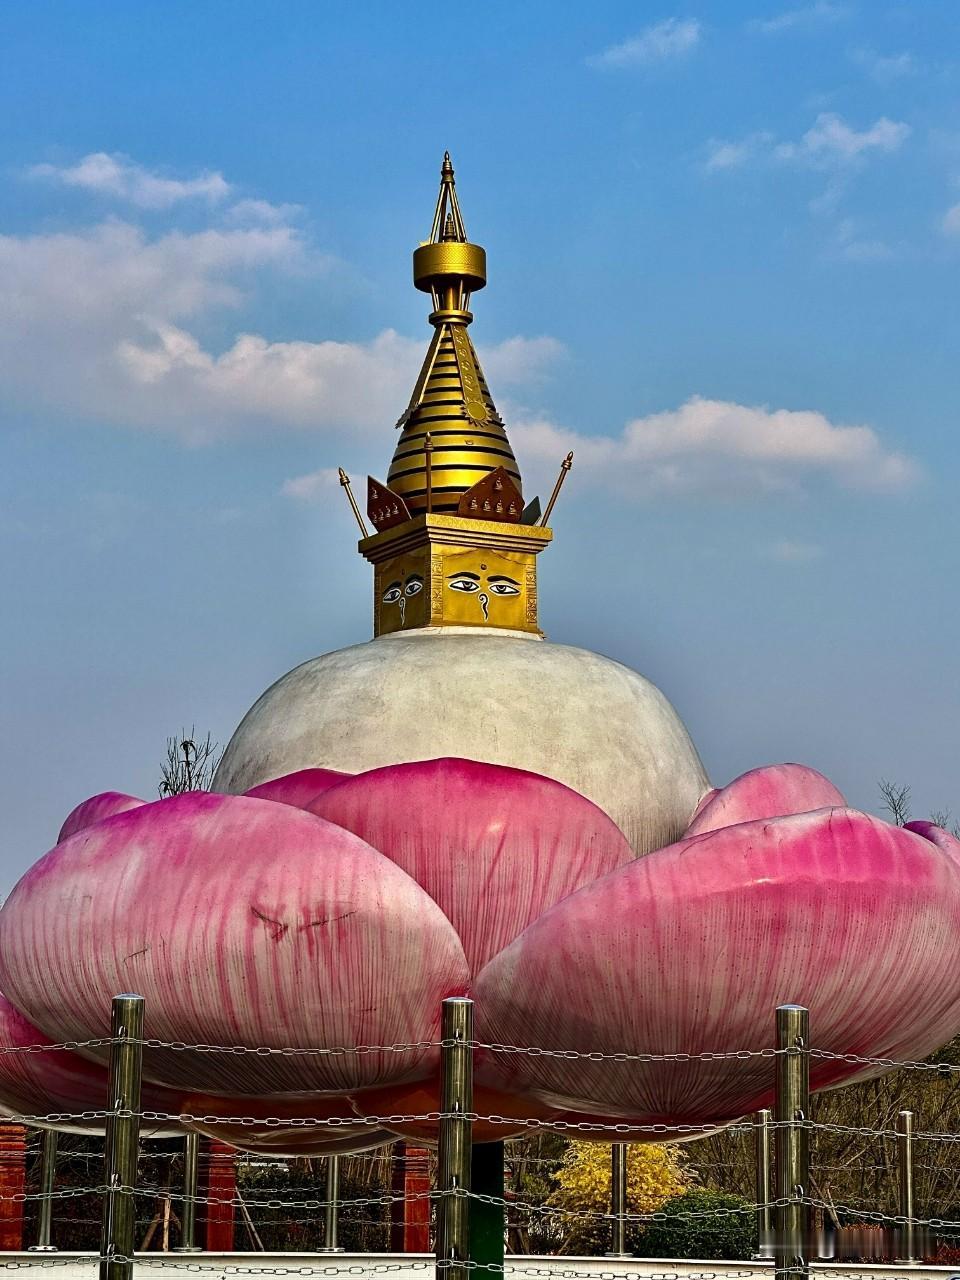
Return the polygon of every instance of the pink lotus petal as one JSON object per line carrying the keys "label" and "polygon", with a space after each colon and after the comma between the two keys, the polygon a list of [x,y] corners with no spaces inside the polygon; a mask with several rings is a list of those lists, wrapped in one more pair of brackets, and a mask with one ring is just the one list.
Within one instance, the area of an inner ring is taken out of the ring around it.
{"label": "pink lotus petal", "polygon": [[304,769],[262,783],[243,793],[254,798],[266,799],[304,809],[323,792],[352,775],[346,772],[316,767]]}
{"label": "pink lotus petal", "polygon": [[[105,1110],[110,1106],[107,1071],[104,1066],[87,1060],[73,1050],[51,1049],[40,1052],[14,1052],[16,1048],[48,1046],[54,1043],[27,1020],[4,996],[0,995],[0,1043],[5,1051],[0,1056],[0,1114],[8,1116],[51,1116],[48,1125],[37,1119],[30,1123],[67,1132],[104,1133],[104,1118],[81,1119],[79,1113]],[[142,1097],[143,1109],[171,1113],[180,1111],[180,1095],[153,1085],[144,1085]],[[144,1122],[144,1136],[162,1137],[183,1133],[177,1124]]]}
{"label": "pink lotus petal", "polygon": [[373,1130],[368,1127],[335,1137],[324,1135],[316,1130],[302,1129],[290,1132],[278,1137],[273,1130],[265,1131],[262,1136],[252,1134],[242,1127],[227,1137],[221,1126],[207,1127],[196,1125],[193,1129],[202,1134],[226,1142],[240,1150],[258,1155],[266,1155],[282,1158],[304,1158],[337,1155],[353,1155],[371,1151],[396,1141],[396,1134],[386,1130]]}
{"label": "pink lotus petal", "polygon": [[[475,1143],[500,1141],[521,1135],[529,1128],[525,1122],[531,1120],[549,1121],[557,1114],[556,1109],[543,1106],[530,1097],[513,1095],[475,1084],[472,1110],[476,1117],[473,1124],[472,1137]],[[367,1117],[391,1116],[426,1117],[442,1110],[439,1073],[428,1079],[417,1083],[356,1092],[352,1099],[353,1109],[358,1116]],[[439,1136],[439,1122],[435,1119],[420,1118],[395,1121],[389,1126],[395,1135],[414,1142],[437,1143]]]}
{"label": "pink lotus petal", "polygon": [[57,843],[59,844],[74,834],[115,814],[125,812],[143,805],[147,802],[136,797],[122,793],[108,791],[91,797],[77,805],[66,818],[59,832]]}
{"label": "pink lotus petal", "polygon": [[841,793],[821,773],[805,766],[790,763],[757,768],[738,777],[727,786],[706,796],[696,810],[686,833],[688,837],[736,824],[760,819],[792,815],[830,807],[843,807],[847,804]]}
{"label": "pink lotus petal", "polygon": [[312,812],[356,833],[404,869],[438,902],[457,930],[474,973],[547,908],[580,887],[635,857],[624,835],[606,814],[586,798],[550,778],[508,767],[448,758],[385,767],[360,774],[323,793],[311,807]]}
{"label": "pink lotus petal", "polygon": [[[349,1098],[318,1096],[239,1096],[221,1097],[194,1095],[184,1099],[183,1112],[195,1117],[185,1127],[243,1150],[259,1154],[295,1157],[351,1154],[373,1149],[395,1140],[393,1134],[368,1124],[350,1123],[352,1112]],[[329,1120],[345,1123],[315,1124],[310,1122]]]}
{"label": "pink lotus petal", "polygon": [[960,863],[960,839],[933,822],[917,820],[905,824],[905,829],[915,833],[932,842],[940,849]]}
{"label": "pink lotus petal", "polygon": [[[250,1046],[326,1048],[436,1041],[441,998],[463,992],[468,973],[460,942],[445,915],[407,874],[355,836],[294,807],[243,797],[190,793],[126,812],[77,834],[46,855],[23,877],[0,912],[0,987],[49,1035],[61,1040],[106,1034],[112,995],[129,989],[144,995],[148,1034],[161,1040]],[[145,1075],[173,1087],[213,1093],[337,1091],[400,1080],[433,1070],[436,1051],[259,1057],[152,1049],[146,1053]]]}
{"label": "pink lotus petal", "polygon": [[688,825],[688,829],[712,800],[720,794],[720,789],[716,788],[711,788],[704,793],[690,817]]}
{"label": "pink lotus petal", "polygon": [[[833,809],[730,827],[681,841],[615,871],[555,906],[487,965],[476,981],[477,1035],[483,1041],[591,1052],[661,1054],[768,1050],[773,1043],[775,1006],[792,1001],[810,1008],[812,1046],[841,1053],[898,1058],[923,1057],[960,1030],[960,987],[954,962],[960,927],[960,866],[928,840],[854,811]],[[574,1060],[519,1054],[490,1054],[481,1064],[478,1079],[515,1092],[530,1091],[550,1105],[631,1117],[643,1123],[719,1123],[769,1103],[772,1080],[770,1059],[651,1063]],[[813,1087],[825,1087],[863,1072],[857,1064],[813,1060]]]}

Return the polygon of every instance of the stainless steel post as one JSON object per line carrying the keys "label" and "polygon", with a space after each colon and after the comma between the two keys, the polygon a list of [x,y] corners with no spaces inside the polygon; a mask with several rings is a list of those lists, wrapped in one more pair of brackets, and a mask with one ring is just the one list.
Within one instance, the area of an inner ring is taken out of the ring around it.
{"label": "stainless steel post", "polygon": [[196,1243],[196,1214],[199,1179],[199,1152],[200,1134],[190,1131],[185,1137],[183,1179],[183,1196],[181,1206],[181,1218],[180,1245],[173,1251],[181,1253],[201,1252]]}
{"label": "stainless steel post", "polygon": [[803,1199],[809,1195],[809,1144],[806,1123],[809,1119],[809,1010],[797,1005],[783,1005],[776,1009],[776,1082],[775,1118],[777,1123],[775,1149],[775,1190],[777,1202],[786,1201],[776,1207],[775,1263],[778,1280],[809,1274],[807,1256],[807,1208]]}
{"label": "stainless steel post", "polygon": [[324,1246],[319,1252],[328,1253],[344,1252],[338,1240],[339,1200],[339,1157],[329,1155],[326,1159],[326,1196]]}
{"label": "stainless steel post", "polygon": [[773,1211],[771,1207],[771,1111],[765,1107],[756,1113],[755,1122],[756,1201],[758,1205],[757,1216],[758,1240],[757,1259],[774,1258],[773,1237]]}
{"label": "stainless steel post", "polygon": [[438,1177],[440,1194],[436,1252],[438,1277],[442,1280],[444,1271],[453,1280],[466,1280],[469,1260],[469,1200],[472,1140],[473,1079],[472,1075],[473,1001],[460,997],[450,997],[442,1002],[441,1091],[441,1118],[439,1126]]}
{"label": "stainless steel post", "polygon": [[58,1251],[52,1243],[52,1195],[55,1183],[58,1140],[58,1131],[50,1129],[43,1130],[40,1173],[40,1186],[41,1198],[39,1202],[37,1242],[29,1251],[48,1252]]}
{"label": "stainless steel post", "polygon": [[899,1214],[902,1220],[899,1226],[900,1253],[897,1262],[915,1265],[919,1261],[917,1248],[915,1219],[913,1150],[914,1144],[914,1113],[910,1110],[901,1110],[898,1116],[897,1126],[898,1136]]}
{"label": "stainless steel post", "polygon": [[106,1187],[101,1242],[100,1280],[132,1280],[135,1221],[135,1196],[132,1190],[136,1183],[139,1137],[144,1001],[140,995],[126,994],[113,997],[112,1006],[108,1110],[106,1126],[104,1182]]}
{"label": "stainless steel post", "polygon": [[627,1176],[627,1143],[612,1143],[611,1148],[611,1193],[610,1198],[611,1224],[610,1251],[606,1256],[614,1258],[624,1258],[630,1256],[626,1250]]}

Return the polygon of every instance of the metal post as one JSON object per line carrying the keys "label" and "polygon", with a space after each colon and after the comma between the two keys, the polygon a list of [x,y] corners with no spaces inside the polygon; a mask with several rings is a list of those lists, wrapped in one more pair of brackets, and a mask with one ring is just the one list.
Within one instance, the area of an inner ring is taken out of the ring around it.
{"label": "metal post", "polygon": [[37,1243],[28,1251],[53,1252],[58,1250],[52,1243],[52,1196],[55,1184],[58,1138],[58,1131],[46,1128],[43,1132],[40,1174],[40,1186],[41,1198],[39,1202]]}
{"label": "metal post", "polygon": [[901,1264],[917,1264],[919,1260],[917,1250],[914,1198],[914,1174],[913,1157],[914,1135],[914,1113],[910,1110],[901,1110],[898,1116],[897,1127],[898,1135],[899,1215],[902,1220],[899,1227],[900,1257],[896,1260]]}
{"label": "metal post", "polygon": [[324,1245],[319,1252],[326,1253],[339,1253],[344,1251],[338,1240],[339,1200],[339,1156],[327,1156],[326,1161],[326,1197]]}
{"label": "metal post", "polygon": [[138,1161],[144,1002],[140,995],[126,994],[113,997],[112,1006],[108,1110],[106,1126],[104,1181],[106,1187],[101,1242],[100,1280],[132,1280],[135,1220],[135,1196],[132,1189],[136,1183]]}
{"label": "metal post", "polygon": [[472,1071],[473,1001],[462,997],[449,997],[442,1002],[441,1093],[441,1117],[439,1129],[438,1174],[440,1196],[436,1252],[438,1277],[445,1271],[452,1280],[466,1280],[469,1259],[469,1202],[467,1198],[471,1183],[473,1082]]}
{"label": "metal post", "polygon": [[773,1211],[771,1207],[771,1111],[765,1108],[758,1111],[755,1118],[755,1154],[756,1174],[755,1191],[757,1206],[758,1249],[756,1257],[760,1259],[774,1258],[773,1237]]}
{"label": "metal post", "polygon": [[809,1118],[809,1012],[799,1005],[783,1005],[776,1009],[776,1085],[775,1118],[777,1122],[775,1149],[775,1192],[778,1203],[775,1213],[776,1232],[774,1253],[778,1280],[797,1275],[808,1276],[809,1270],[806,1255],[808,1213],[803,1199],[809,1195],[809,1141],[805,1123]]}
{"label": "metal post", "polygon": [[606,1256],[613,1258],[625,1258],[631,1256],[626,1251],[627,1174],[627,1143],[612,1143],[611,1148],[611,1192],[610,1196],[611,1220],[610,1252]]}
{"label": "metal post", "polygon": [[196,1236],[196,1213],[199,1179],[199,1153],[200,1135],[195,1132],[190,1132],[185,1136],[183,1178],[183,1195],[181,1207],[181,1220],[180,1245],[173,1251],[181,1253],[192,1253],[201,1251],[195,1242]]}

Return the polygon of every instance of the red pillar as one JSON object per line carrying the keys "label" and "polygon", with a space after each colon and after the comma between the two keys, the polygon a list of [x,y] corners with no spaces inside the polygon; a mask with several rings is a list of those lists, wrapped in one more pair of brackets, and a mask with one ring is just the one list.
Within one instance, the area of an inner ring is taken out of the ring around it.
{"label": "red pillar", "polygon": [[207,1251],[217,1253],[235,1251],[235,1207],[232,1203],[222,1204],[214,1201],[233,1201],[236,1196],[237,1183],[236,1170],[236,1149],[215,1139],[202,1138],[200,1147],[201,1183],[204,1189],[203,1194],[211,1198],[211,1202],[198,1206],[198,1216],[206,1216],[205,1247]]}
{"label": "red pillar", "polygon": [[429,1153],[427,1149],[400,1143],[395,1149],[395,1157],[392,1167],[392,1194],[405,1197],[391,1204],[391,1251],[407,1253],[428,1253],[430,1249],[430,1224],[431,1202],[428,1196],[430,1190]]}
{"label": "red pillar", "polygon": [[24,1195],[26,1184],[25,1164],[26,1130],[24,1126],[16,1124],[0,1124],[0,1251],[19,1251],[23,1249],[24,1219],[24,1201],[11,1199],[16,1195]]}

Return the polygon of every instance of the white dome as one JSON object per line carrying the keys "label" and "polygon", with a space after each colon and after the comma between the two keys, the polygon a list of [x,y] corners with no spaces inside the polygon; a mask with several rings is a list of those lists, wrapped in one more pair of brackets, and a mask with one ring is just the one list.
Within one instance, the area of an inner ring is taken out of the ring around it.
{"label": "white dome", "polygon": [[579,648],[541,641],[537,638],[460,627],[396,633],[312,659],[282,677],[257,700],[234,733],[215,777],[214,790],[239,793],[269,779],[311,766],[357,772],[392,763],[455,756],[522,768],[556,778],[594,801],[618,823],[639,854],[676,840],[710,782],[682,721],[662,693],[645,678],[616,662]]}

